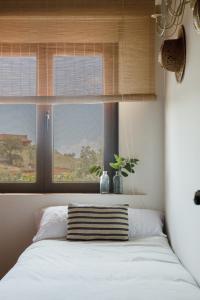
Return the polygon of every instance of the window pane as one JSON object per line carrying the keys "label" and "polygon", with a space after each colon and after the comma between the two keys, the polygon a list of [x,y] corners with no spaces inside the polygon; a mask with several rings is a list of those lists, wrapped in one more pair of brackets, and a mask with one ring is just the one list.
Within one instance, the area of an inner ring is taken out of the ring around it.
{"label": "window pane", "polygon": [[104,115],[103,113],[104,109],[103,104],[81,104],[83,105],[75,104],[71,104],[67,105],[62,105],[54,106],[53,113],[53,135],[54,139],[53,164],[53,182],[95,182],[99,179],[89,173],[89,168],[95,164],[103,165],[103,151],[104,145],[103,141],[104,133]]}
{"label": "window pane", "polygon": [[36,105],[0,105],[0,183],[26,183],[24,182],[32,183],[36,181]]}
{"label": "window pane", "polygon": [[3,56],[5,57],[0,57],[0,96],[32,96],[36,95],[36,57],[7,57]]}
{"label": "window pane", "polygon": [[97,95],[101,95],[103,90],[103,61],[101,56],[54,56],[54,95],[63,96],[65,95],[70,96]]}

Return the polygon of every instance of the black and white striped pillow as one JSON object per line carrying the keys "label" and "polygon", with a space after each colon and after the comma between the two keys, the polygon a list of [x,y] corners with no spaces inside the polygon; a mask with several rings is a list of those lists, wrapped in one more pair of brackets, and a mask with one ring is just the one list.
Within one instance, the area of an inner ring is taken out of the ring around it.
{"label": "black and white striped pillow", "polygon": [[104,240],[123,241],[128,241],[128,206],[82,206],[68,205],[68,225],[67,240],[78,241]]}

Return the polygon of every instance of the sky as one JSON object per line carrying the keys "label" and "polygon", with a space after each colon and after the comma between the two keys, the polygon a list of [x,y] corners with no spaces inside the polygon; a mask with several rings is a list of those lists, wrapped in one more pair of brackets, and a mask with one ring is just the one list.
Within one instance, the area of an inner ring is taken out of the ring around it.
{"label": "sky", "polygon": [[32,140],[33,144],[35,144],[36,138],[36,109],[35,105],[0,105],[0,133],[15,134],[26,134]]}
{"label": "sky", "polygon": [[[103,104],[68,104],[66,105],[55,105],[53,108],[54,147],[57,150],[62,153],[75,153],[78,157],[82,146],[89,145],[97,150],[102,146],[103,140],[103,133],[104,129],[103,124]],[[101,57],[86,57],[82,56],[72,57],[58,57],[54,58],[54,90],[56,95],[94,95],[102,94],[103,86],[103,65]],[[0,96],[26,96],[35,95],[36,91],[36,59],[33,57],[23,57],[21,58],[5,57],[0,59]],[[21,134],[26,134],[34,145],[36,142],[36,116],[37,114],[35,105],[0,105],[0,133]]]}

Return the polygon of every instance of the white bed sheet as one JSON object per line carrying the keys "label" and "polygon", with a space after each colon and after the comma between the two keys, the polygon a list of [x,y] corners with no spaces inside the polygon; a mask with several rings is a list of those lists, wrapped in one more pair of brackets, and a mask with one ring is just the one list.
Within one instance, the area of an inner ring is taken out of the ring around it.
{"label": "white bed sheet", "polygon": [[73,242],[53,240],[47,240],[38,242],[27,248],[11,271],[4,277],[0,283],[0,300],[6,300],[97,300],[156,300],[160,299],[165,300],[200,300],[200,290],[195,283],[191,276],[182,266],[170,248],[165,237],[150,237],[127,242]]}

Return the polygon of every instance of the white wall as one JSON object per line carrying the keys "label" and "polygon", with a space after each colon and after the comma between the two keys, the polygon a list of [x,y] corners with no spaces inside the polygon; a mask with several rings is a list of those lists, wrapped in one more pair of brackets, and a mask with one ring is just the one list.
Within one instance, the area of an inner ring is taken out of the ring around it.
{"label": "white wall", "polygon": [[127,156],[134,156],[140,159],[139,165],[136,168],[136,173],[124,179],[124,191],[127,193],[135,193],[142,192],[148,194],[149,205],[153,205],[159,209],[163,210],[164,202],[164,189],[163,185],[164,181],[163,177],[164,171],[163,138],[164,140],[163,121],[163,111],[162,102],[159,98],[156,102],[138,102],[120,105],[120,154]]}
{"label": "white wall", "polygon": [[169,234],[173,248],[183,263],[190,271],[200,283],[200,236],[199,232],[200,226],[200,207],[194,205],[193,199],[195,191],[200,188],[200,35],[196,34],[193,28],[192,21],[192,13],[188,6],[184,21],[186,31],[187,49],[187,60],[185,76],[182,84],[177,84],[175,80],[174,74],[168,72],[166,75],[166,209]]}
{"label": "white wall", "polygon": [[130,176],[126,179],[124,179],[124,191],[127,193],[136,193],[140,192],[148,194],[149,200],[149,205],[153,205],[162,211],[164,208],[164,116],[163,73],[157,62],[157,55],[159,44],[159,39],[157,39],[156,44],[155,58],[156,74],[156,88],[157,100],[153,101],[124,103],[120,103],[119,110],[119,151],[122,156],[134,156],[140,159],[139,165],[136,168],[136,173]]}

